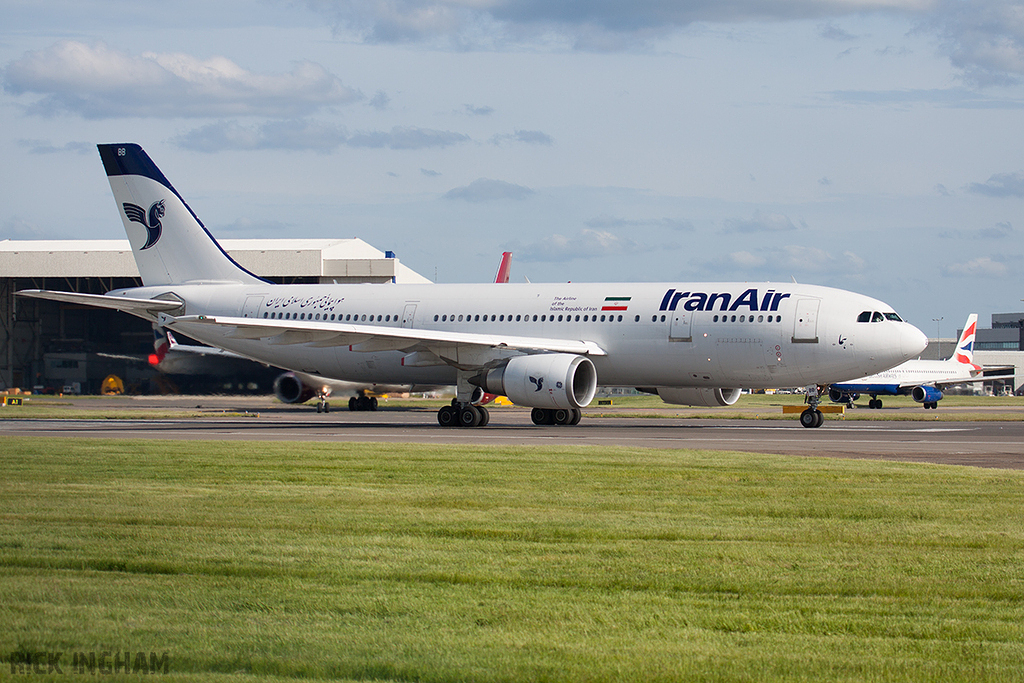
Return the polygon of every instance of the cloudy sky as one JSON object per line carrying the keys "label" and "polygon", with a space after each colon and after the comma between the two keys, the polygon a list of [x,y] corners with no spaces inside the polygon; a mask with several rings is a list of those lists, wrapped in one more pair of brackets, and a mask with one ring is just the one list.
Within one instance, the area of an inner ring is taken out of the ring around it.
{"label": "cloudy sky", "polygon": [[139,142],[218,237],[360,237],[439,282],[482,282],[493,277],[501,251],[513,250],[513,279],[539,281],[797,281],[841,287],[880,297],[930,335],[951,336],[969,313],[1024,311],[1024,3],[1001,0],[435,0],[264,0],[256,1],[0,0],[0,239],[119,238],[124,234],[94,145],[101,142]]}

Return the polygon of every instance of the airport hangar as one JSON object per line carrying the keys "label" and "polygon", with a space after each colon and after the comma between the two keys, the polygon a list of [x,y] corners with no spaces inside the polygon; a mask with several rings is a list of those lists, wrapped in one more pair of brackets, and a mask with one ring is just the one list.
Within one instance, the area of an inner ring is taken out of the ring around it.
{"label": "airport hangar", "polygon": [[[120,288],[142,286],[129,241],[121,240],[0,240],[0,391],[13,388],[60,392],[64,387],[80,386],[82,393],[99,393],[104,378],[112,374],[121,378],[127,386],[145,392],[157,373],[145,362],[154,349],[152,324],[123,312],[14,296],[21,289],[48,289],[97,294]],[[400,263],[392,252],[382,252],[359,239],[221,239],[220,245],[244,268],[274,283],[429,283],[427,279]]]}
{"label": "airport hangar", "polygon": [[[35,299],[16,298],[15,292],[22,289],[51,289],[96,294],[142,284],[127,239],[123,240],[0,240],[0,390],[11,388],[54,390],[77,384],[83,393],[99,393],[103,379],[112,373],[143,391],[156,374],[145,361],[153,349],[153,332],[149,322],[121,312]],[[345,239],[244,239],[220,241],[225,250],[245,268],[275,283],[426,283],[430,281],[399,262],[392,252],[381,252],[359,238]],[[992,329],[977,330],[975,361],[983,365],[1016,365],[1016,377],[1024,377],[1024,313],[993,314]],[[956,338],[933,340],[922,358],[949,358]]]}

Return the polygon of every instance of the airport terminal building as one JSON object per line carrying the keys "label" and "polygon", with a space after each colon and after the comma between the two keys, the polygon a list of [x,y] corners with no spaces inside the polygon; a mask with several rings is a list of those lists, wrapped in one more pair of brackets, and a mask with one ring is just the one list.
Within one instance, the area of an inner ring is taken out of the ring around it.
{"label": "airport terminal building", "polygon": [[[154,332],[149,322],[122,312],[14,296],[21,289],[49,289],[101,295],[112,289],[142,286],[130,245],[126,240],[0,241],[0,389],[17,388],[59,392],[66,387],[79,389],[84,393],[98,393],[104,377],[118,375],[131,390],[148,391],[156,373],[145,360],[153,351]],[[393,253],[379,251],[362,240],[356,239],[256,239],[220,240],[220,244],[241,266],[268,280],[279,283],[425,283],[430,281],[400,263]]]}

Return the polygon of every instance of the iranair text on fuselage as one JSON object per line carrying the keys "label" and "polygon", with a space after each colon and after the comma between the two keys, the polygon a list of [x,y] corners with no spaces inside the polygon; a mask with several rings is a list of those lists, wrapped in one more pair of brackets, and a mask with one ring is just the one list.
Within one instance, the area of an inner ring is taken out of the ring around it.
{"label": "iranair text on fuselage", "polygon": [[659,311],[675,311],[681,303],[684,311],[710,311],[715,310],[733,312],[741,309],[753,312],[777,311],[782,300],[792,297],[790,293],[768,289],[760,296],[758,288],[749,288],[738,295],[732,292],[709,292],[687,291],[671,288],[665,292]]}

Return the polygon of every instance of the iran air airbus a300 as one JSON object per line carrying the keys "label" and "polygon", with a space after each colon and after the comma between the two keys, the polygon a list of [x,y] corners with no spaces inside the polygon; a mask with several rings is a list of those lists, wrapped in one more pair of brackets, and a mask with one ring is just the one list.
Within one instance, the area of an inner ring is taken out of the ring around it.
{"label": "iran air airbus a300", "polygon": [[[673,404],[710,406],[734,404],[743,388],[807,386],[809,407],[800,418],[805,427],[821,426],[818,386],[880,372],[918,355],[927,345],[926,337],[881,301],[846,291],[811,285],[730,283],[478,284],[271,284],[243,269],[228,256],[140,146],[133,144],[104,144],[99,150],[144,286],[94,295],[38,290],[22,291],[21,295],[123,310],[206,343],[271,365],[330,378],[369,383],[456,385],[456,399],[437,413],[441,426],[485,426],[489,413],[477,405],[487,393],[505,395],[516,404],[531,407],[535,424],[576,424],[600,385],[638,387]],[[864,312],[882,312],[882,323],[860,323]]]}

